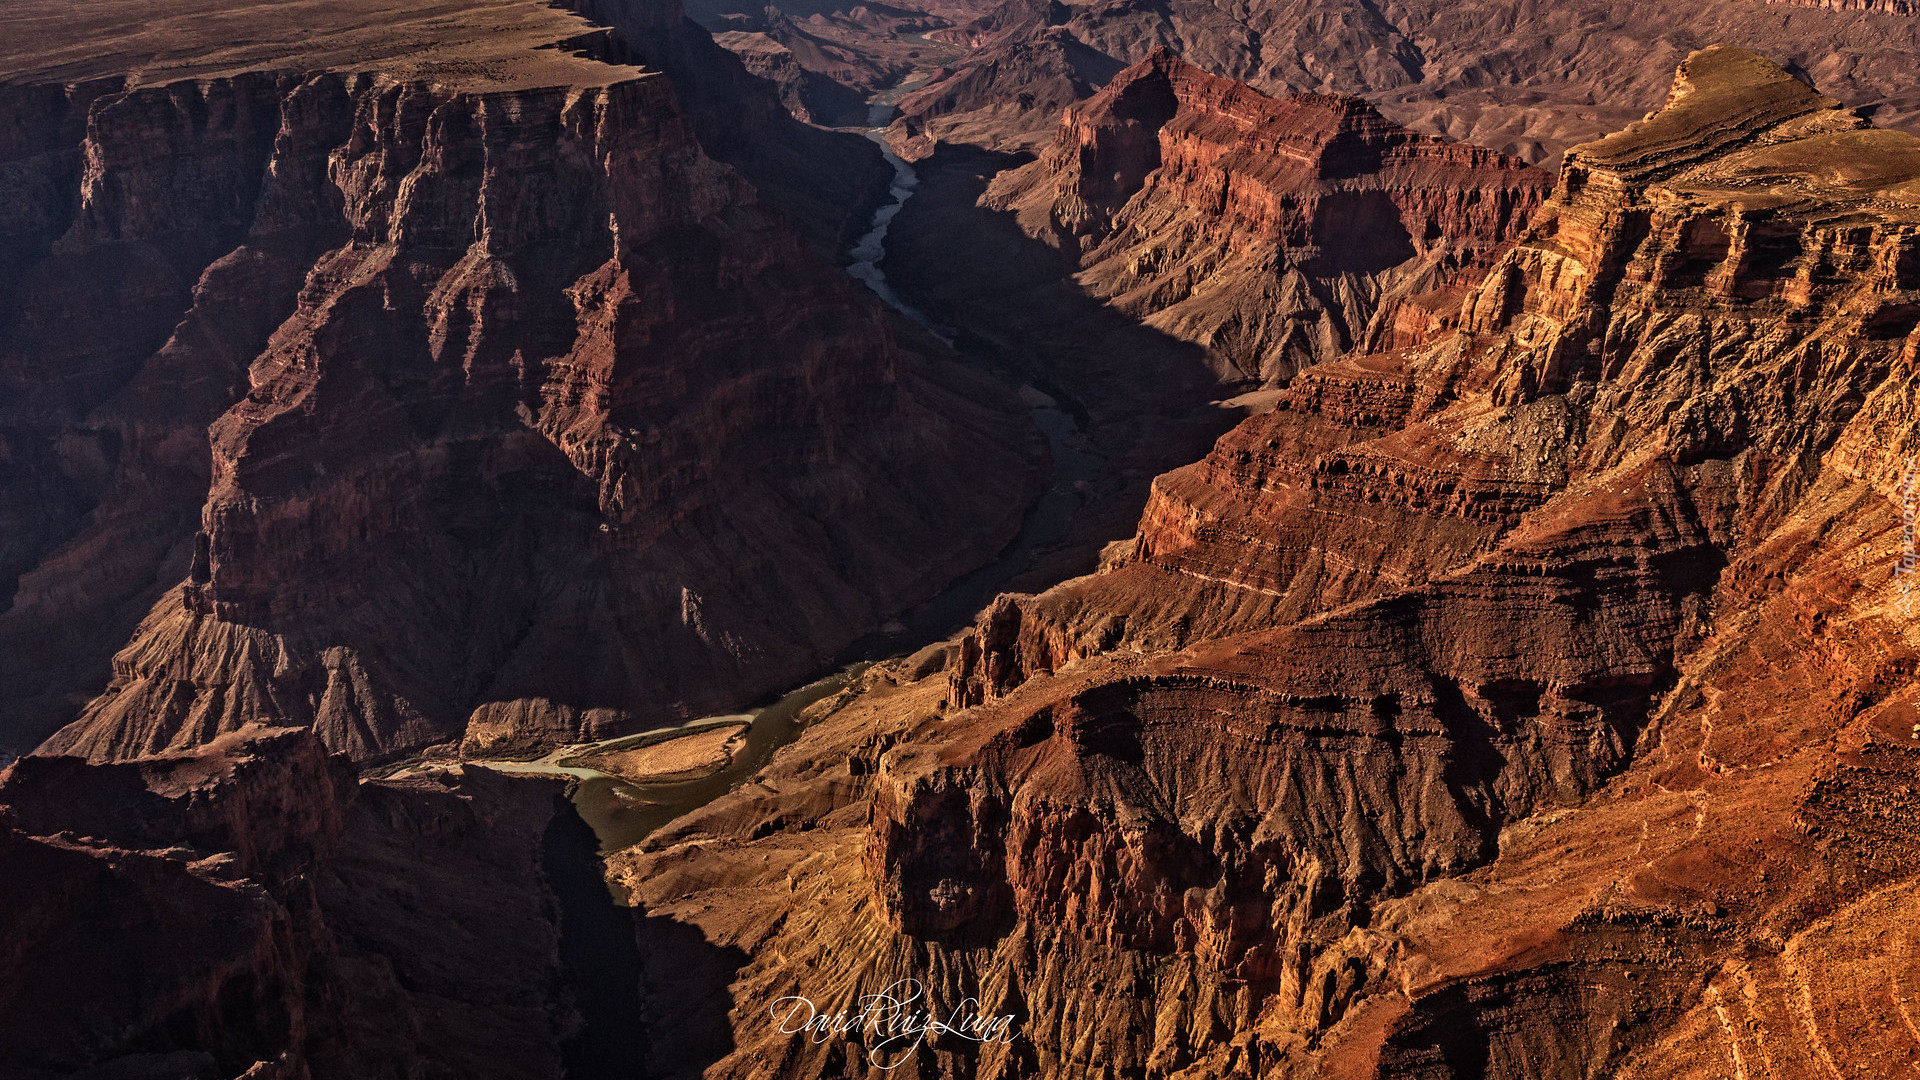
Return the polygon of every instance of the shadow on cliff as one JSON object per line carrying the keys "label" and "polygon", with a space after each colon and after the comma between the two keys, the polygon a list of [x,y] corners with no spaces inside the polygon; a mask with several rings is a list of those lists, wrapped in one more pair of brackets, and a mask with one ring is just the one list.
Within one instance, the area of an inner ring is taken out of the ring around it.
{"label": "shadow on cliff", "polygon": [[740,949],[712,945],[698,928],[618,904],[609,890],[596,835],[564,797],[542,841],[546,874],[561,907],[560,958],[583,1024],[563,1048],[566,1080],[678,1080],[697,1077],[734,1049],[729,1014],[734,1004],[729,987],[747,957]]}
{"label": "shadow on cliff", "polygon": [[993,176],[1031,160],[1031,156],[944,144],[917,165],[920,185],[891,223],[882,269],[898,293],[953,337],[955,348],[972,361],[1034,386],[1059,400],[1109,462],[1104,476],[1080,487],[1088,503],[1053,566],[1038,566],[1029,581],[1008,583],[1005,592],[1041,585],[1065,573],[1085,573],[1100,544],[1132,534],[1153,476],[1201,458],[1241,416],[1214,403],[1252,386],[1225,382],[1204,348],[1162,332],[1090,295],[1071,279],[1078,269],[1076,257],[1023,233],[1012,212],[982,208],[977,202]]}

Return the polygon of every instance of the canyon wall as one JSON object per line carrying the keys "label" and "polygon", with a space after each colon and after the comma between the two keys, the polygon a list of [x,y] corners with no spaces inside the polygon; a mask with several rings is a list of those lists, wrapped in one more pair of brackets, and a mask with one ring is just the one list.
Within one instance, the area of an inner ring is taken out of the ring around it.
{"label": "canyon wall", "polygon": [[1405,131],[1358,98],[1311,95],[1277,99],[1206,73],[1161,48],[1065,114],[1053,144],[1033,163],[994,178],[984,204],[1015,213],[1027,233],[1079,257],[1078,283],[1091,294],[1173,338],[1204,346],[1233,377],[1273,382],[1364,342],[1394,343],[1395,314],[1440,310],[1504,243],[1514,239],[1545,195],[1550,179],[1514,158]]}
{"label": "canyon wall", "polygon": [[416,1076],[449,1069],[476,1076],[561,1076],[562,1046],[579,1024],[558,960],[558,914],[544,878],[540,848],[561,784],[472,771],[359,785],[353,767],[304,730],[255,728],[231,733],[190,754],[97,765],[66,757],[24,757],[0,777],[0,908],[5,916],[7,961],[0,980],[0,1067],[10,1076],[357,1078]]}
{"label": "canyon wall", "polygon": [[1041,153],[1060,111],[1100,87],[1112,73],[1164,46],[1207,71],[1276,96],[1302,92],[1362,95],[1388,117],[1412,129],[1493,148],[1550,167],[1566,148],[1618,129],[1658,106],[1674,65],[1691,51],[1717,42],[1767,52],[1791,71],[1858,106],[1873,108],[1877,124],[1912,129],[1920,120],[1920,100],[1910,80],[1908,59],[1920,44],[1920,26],[1902,0],[1776,3],[1771,0],[1715,0],[1690,7],[1683,24],[1657,6],[1603,2],[1488,4],[1435,0],[1326,3],[1278,0],[1253,4],[1017,1],[940,32],[970,51],[904,100],[895,140],[924,154],[935,141]]}
{"label": "canyon wall", "polygon": [[[8,607],[1,613],[12,740],[28,744],[78,714],[48,748],[103,759],[194,746],[253,721],[315,727],[332,748],[366,760],[464,740],[471,751],[573,739],[741,705],[812,671],[850,641],[992,555],[1012,534],[1034,486],[1039,441],[1010,395],[976,374],[900,349],[873,300],[824,265],[736,171],[710,157],[676,100],[694,96],[662,74],[553,49],[481,64],[452,41],[393,70],[244,71],[134,86],[120,75],[64,85],[13,81],[10,173],[31,199],[12,205],[0,372],[7,379]],[[656,14],[675,41],[696,33],[676,11]],[[621,7],[636,40],[655,29]],[[390,17],[370,8],[349,29]]]}
{"label": "canyon wall", "polygon": [[822,131],[791,116],[775,87],[761,80],[774,72],[753,70],[689,18],[680,0],[563,0],[559,5],[614,31],[581,43],[591,55],[666,72],[673,85],[677,102],[708,156],[735,167],[753,183],[760,198],[783,212],[799,233],[828,258],[838,258],[864,232],[872,209],[882,200],[893,173],[869,142],[851,133]]}
{"label": "canyon wall", "polygon": [[751,955],[733,989],[733,1049],[716,1075],[862,1076],[876,1039],[809,1040],[779,1033],[766,1003],[800,993],[830,1012],[911,977],[936,1009],[1016,1015],[1021,1037],[1004,1045],[936,1035],[917,1054],[924,1075],[1265,1077],[1718,1076],[1743,1060],[1773,1076],[1878,1075],[1913,1049],[1898,1018],[1911,967],[1902,906],[1911,886],[1916,644],[1895,571],[1920,319],[1920,139],[1879,129],[1759,56],[1718,47],[1688,57],[1661,112],[1572,152],[1542,215],[1460,300],[1455,329],[1423,344],[1316,365],[1195,464],[1160,479],[1136,537],[1097,574],[995,604],[944,661],[878,668],[748,791],[719,802],[618,860],[643,903]]}

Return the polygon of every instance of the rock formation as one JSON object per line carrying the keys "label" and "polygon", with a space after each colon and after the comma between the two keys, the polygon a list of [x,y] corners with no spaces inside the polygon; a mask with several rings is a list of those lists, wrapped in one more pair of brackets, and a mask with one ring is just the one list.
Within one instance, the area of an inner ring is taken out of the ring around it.
{"label": "rock formation", "polygon": [[1573,149],[1536,223],[1459,302],[1457,329],[1424,343],[1316,364],[1197,463],[1160,479],[1135,539],[1099,573],[1033,597],[1003,597],[950,653],[944,678],[917,661],[878,669],[749,787],[620,857],[620,875],[653,910],[750,954],[735,987],[731,1053],[707,1076],[864,1076],[873,1040],[808,1040],[778,1033],[764,1004],[797,993],[830,1011],[910,977],[940,1006],[1017,1015],[1021,1037],[1003,1046],[936,1035],[918,1055],[921,1076],[1266,1077],[1880,1076],[1894,1074],[1915,1050],[1904,1016],[1912,971],[1916,641],[1901,578],[1899,503],[1920,483],[1910,411],[1920,359],[1920,138],[1883,130],[1755,54],[1718,46],[1688,56],[1662,110],[1612,136]]}
{"label": "rock formation", "polygon": [[439,1074],[510,1077],[559,1076],[563,1044],[578,1024],[558,957],[559,928],[539,849],[560,783],[477,771],[358,785],[351,765],[305,731],[251,728],[224,736],[193,754],[100,765],[62,757],[24,757],[0,777],[0,948],[0,1068],[7,1076],[364,1078]]}
{"label": "rock formation", "polygon": [[[901,350],[874,302],[821,264],[735,170],[709,157],[696,130],[728,109],[726,53],[719,87],[577,54],[656,50],[697,71],[703,34],[674,12],[617,4],[618,37],[542,6],[499,0],[464,23],[368,0],[295,45],[265,43],[192,61],[214,6],[181,0],[178,22],[149,31],[152,61],[63,53],[87,27],[71,12],[46,16],[50,33],[7,58],[9,200],[0,322],[7,609],[0,611],[12,739],[29,743],[78,713],[49,749],[102,759],[191,747],[255,721],[315,727],[332,748],[366,760],[466,738],[474,750],[568,739],[746,702],[807,673],[856,637],[988,557],[1010,537],[1032,488],[1037,441],[1010,395],[979,377]],[[404,32],[443,35],[426,48],[386,57],[367,40]]]}
{"label": "rock formation", "polygon": [[1163,49],[1118,75],[1093,98],[1068,110],[1051,147],[1034,163],[995,178],[985,197],[988,207],[1015,210],[1027,232],[1079,255],[1081,286],[1150,326],[1207,348],[1234,377],[1275,381],[1363,342],[1392,341],[1395,312],[1431,312],[1459,294],[1455,285],[1519,232],[1550,186],[1548,176],[1510,157],[1401,130],[1362,99],[1319,95],[1272,99],[1238,83],[1208,75]]}
{"label": "rock formation", "polygon": [[1300,92],[1356,94],[1373,101],[1387,117],[1412,129],[1497,149],[1536,164],[1554,164],[1565,148],[1618,129],[1658,105],[1674,65],[1690,51],[1715,41],[1768,52],[1790,69],[1856,105],[1874,107],[1877,124],[1911,128],[1920,123],[1920,99],[1909,76],[1909,58],[1920,45],[1920,28],[1901,0],[1794,4],[1757,0],[1716,0],[1691,6],[1680,25],[1660,6],[1590,1],[1493,5],[1441,0],[1157,4],[1130,0],[1017,0],[945,34],[973,47],[967,57],[903,99],[896,139],[923,152],[936,141],[1037,152],[1046,144],[1058,111],[1102,85],[1110,73],[1165,46],[1205,70],[1277,96]]}
{"label": "rock formation", "polygon": [[558,5],[612,29],[573,43],[602,60],[634,64],[666,73],[673,85],[676,100],[706,154],[741,171],[753,184],[760,198],[785,213],[796,230],[823,254],[835,258],[866,228],[867,214],[891,181],[891,171],[868,142],[850,134],[826,132],[796,121],[784,108],[778,91],[691,21],[678,0],[566,0]]}

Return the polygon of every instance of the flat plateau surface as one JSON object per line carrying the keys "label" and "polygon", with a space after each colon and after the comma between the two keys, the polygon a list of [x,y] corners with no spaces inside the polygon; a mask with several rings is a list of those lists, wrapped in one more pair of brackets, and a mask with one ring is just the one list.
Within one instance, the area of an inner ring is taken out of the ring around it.
{"label": "flat plateau surface", "polygon": [[369,71],[452,86],[505,90],[543,85],[604,85],[633,77],[638,69],[601,63],[578,55],[562,44],[598,30],[586,20],[537,0],[279,0],[250,4],[201,0],[13,0],[0,15],[0,83],[77,82],[130,75],[136,83],[153,84],[263,70],[315,71],[336,70]]}

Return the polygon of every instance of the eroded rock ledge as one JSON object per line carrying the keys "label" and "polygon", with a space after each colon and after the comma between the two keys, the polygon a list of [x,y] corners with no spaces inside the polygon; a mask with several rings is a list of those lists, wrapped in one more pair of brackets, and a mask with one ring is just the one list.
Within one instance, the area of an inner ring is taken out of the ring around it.
{"label": "eroded rock ledge", "polygon": [[[35,739],[78,715],[48,748],[101,759],[188,748],[254,721],[314,727],[333,748],[365,761],[464,740],[475,750],[565,741],[734,706],[804,676],[848,642],[999,550],[1035,487],[1039,440],[1007,390],[899,347],[875,303],[819,261],[734,169],[708,155],[666,75],[620,62],[645,49],[697,70],[677,5],[612,4],[606,12],[635,42],[534,4],[569,33],[527,62],[490,67],[497,40],[341,71],[325,33],[260,67],[150,83],[121,72],[70,85],[27,80],[0,87],[10,117],[6,157],[23,197],[6,210],[0,373],[8,388],[1,566],[12,602],[0,616],[13,738]],[[696,102],[710,123],[745,91],[703,86]],[[351,33],[406,12],[369,2]]]}
{"label": "eroded rock ledge", "polygon": [[1277,99],[1204,72],[1161,48],[1123,72],[1092,98],[1068,109],[1051,146],[1032,164],[997,177],[984,198],[986,205],[1016,212],[1025,231],[1079,256],[1078,282],[1091,293],[1175,338],[1202,344],[1232,377],[1275,381],[1363,342],[1390,342],[1400,313],[1444,308],[1433,295],[1484,269],[1488,256],[1517,235],[1550,186],[1547,175],[1503,154],[1407,132],[1359,98],[1307,94]]}
{"label": "eroded rock ledge", "polygon": [[1757,56],[1712,48],[1687,59],[1667,109],[1613,137],[1576,149],[1536,223],[1460,301],[1456,330],[1427,344],[1308,368],[1271,413],[1245,421],[1206,460],[1162,478],[1131,548],[1099,574],[995,605],[955,650],[945,679],[894,667],[782,757],[758,788],[718,804],[626,859],[624,875],[651,905],[753,955],[736,985],[735,1049],[719,1076],[860,1075],[863,1057],[769,1034],[752,1004],[795,992],[840,1004],[910,975],[940,999],[1020,1014],[1024,1041],[1008,1049],[936,1041],[921,1060],[930,1075],[1224,1077],[1724,1076],[1733,1054],[1787,1076],[1874,1074],[1910,1051],[1899,1000],[1916,956],[1902,908],[1912,889],[1917,642],[1898,606],[1896,498],[1920,353],[1920,139],[1879,131]]}
{"label": "eroded rock ledge", "polygon": [[558,912],[542,866],[541,843],[563,784],[550,778],[510,777],[475,769],[360,784],[355,769],[306,730],[250,728],[228,734],[193,753],[98,765],[67,757],[25,757],[0,775],[0,948],[0,1072],[25,1078],[77,1075],[190,1080],[402,1077],[438,1070],[503,1077],[560,1077],[563,1045],[580,1023],[560,965]]}

